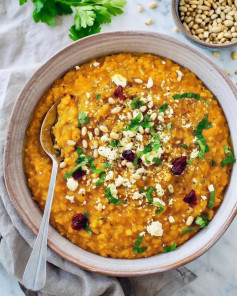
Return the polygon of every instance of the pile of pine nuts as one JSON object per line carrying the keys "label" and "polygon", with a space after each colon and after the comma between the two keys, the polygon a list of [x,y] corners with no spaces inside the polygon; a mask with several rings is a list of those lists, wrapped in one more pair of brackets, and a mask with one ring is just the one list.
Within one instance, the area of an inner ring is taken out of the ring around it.
{"label": "pile of pine nuts", "polygon": [[179,4],[179,8],[180,18],[182,22],[185,29],[189,32],[195,37],[202,41],[213,44],[222,44],[232,42],[237,40],[237,0],[180,0]]}

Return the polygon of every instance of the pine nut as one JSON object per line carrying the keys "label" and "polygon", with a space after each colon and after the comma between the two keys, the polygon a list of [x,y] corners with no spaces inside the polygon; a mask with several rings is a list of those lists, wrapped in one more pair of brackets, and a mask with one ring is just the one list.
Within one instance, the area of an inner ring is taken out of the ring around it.
{"label": "pine nut", "polygon": [[111,96],[108,100],[109,104],[115,104],[115,101]]}
{"label": "pine nut", "polygon": [[84,147],[86,149],[88,146],[88,144],[86,140],[84,139],[82,142],[83,149]]}
{"label": "pine nut", "polygon": [[111,110],[112,115],[113,114],[116,114],[120,112],[122,108],[123,107],[115,107],[115,108]]}
{"label": "pine nut", "polygon": [[67,140],[67,145],[71,146],[75,146],[76,144],[76,142],[72,140]]}
{"label": "pine nut", "polygon": [[109,131],[107,127],[102,125],[99,127],[101,131],[107,133]]}
{"label": "pine nut", "polygon": [[119,139],[119,134],[115,133],[116,132],[111,132],[110,135],[111,138],[117,140]]}
{"label": "pine nut", "polygon": [[98,128],[95,128],[94,131],[95,135],[98,136],[99,136],[99,134],[100,132]]}
{"label": "pine nut", "polygon": [[147,107],[146,106],[142,106],[141,108],[140,106],[140,110],[142,113],[146,111]]}
{"label": "pine nut", "polygon": [[142,5],[138,5],[137,7],[137,11],[140,13],[144,12],[143,11],[143,9]]}
{"label": "pine nut", "polygon": [[98,150],[96,148],[93,153],[94,158],[97,158],[98,156]]}
{"label": "pine nut", "polygon": [[61,167],[59,168],[65,168],[66,167],[66,163],[64,162],[65,161],[61,162],[59,166]]}
{"label": "pine nut", "polygon": [[157,3],[155,2],[151,2],[148,4],[149,8],[154,9],[157,7]]}
{"label": "pine nut", "polygon": [[189,226],[193,223],[194,219],[194,217],[193,216],[189,216],[186,221],[186,225]]}
{"label": "pine nut", "polygon": [[85,127],[83,127],[82,130],[82,136],[85,136],[87,132],[87,128]]}
{"label": "pine nut", "polygon": [[147,25],[151,25],[153,21],[152,20],[150,17],[149,19],[146,19],[148,20],[144,23]]}

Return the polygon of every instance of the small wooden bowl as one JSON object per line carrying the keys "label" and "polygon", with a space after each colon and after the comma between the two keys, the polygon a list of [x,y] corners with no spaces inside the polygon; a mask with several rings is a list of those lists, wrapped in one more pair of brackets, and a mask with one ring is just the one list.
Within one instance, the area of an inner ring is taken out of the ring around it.
{"label": "small wooden bowl", "polygon": [[172,14],[175,22],[178,28],[185,36],[188,39],[193,43],[205,48],[209,48],[214,50],[228,48],[233,47],[237,45],[237,40],[229,43],[219,44],[213,44],[202,41],[195,37],[189,32],[186,30],[180,18],[179,11],[179,4],[180,0],[172,0]]}
{"label": "small wooden bowl", "polygon": [[[17,99],[10,120],[5,148],[4,165],[4,175],[7,188],[11,201],[22,220],[36,236],[38,232],[42,218],[42,214],[37,203],[32,200],[32,195],[28,187],[23,167],[22,154],[26,129],[32,113],[39,99],[57,78],[61,77],[69,70],[94,58],[121,52],[145,52],[166,57],[194,72],[218,98],[228,121],[232,138],[235,154],[237,154],[237,106],[236,102],[237,94],[236,88],[228,76],[206,56],[195,49],[166,35],[148,32],[135,31],[98,34],[85,38],[68,46],[47,61],[29,80]],[[210,224],[181,246],[175,252],[165,253],[146,258],[132,260],[122,259],[105,258],[82,249],[60,235],[58,231],[49,225],[48,246],[56,253],[70,262],[87,270],[113,276],[138,276],[166,271],[188,263],[204,253],[220,238],[236,215],[237,209],[236,187],[237,181],[237,165],[234,165],[230,182],[223,201],[218,211]]]}

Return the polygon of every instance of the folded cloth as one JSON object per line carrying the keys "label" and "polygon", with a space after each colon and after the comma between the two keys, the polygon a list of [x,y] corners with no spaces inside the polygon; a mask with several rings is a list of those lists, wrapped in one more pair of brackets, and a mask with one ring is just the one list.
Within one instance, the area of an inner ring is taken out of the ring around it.
{"label": "folded cloth", "polygon": [[[32,7],[30,3],[20,8],[16,0],[0,0],[0,38],[1,42],[0,49],[0,198],[0,262],[9,273],[11,274],[21,283],[22,278],[25,266],[29,257],[35,240],[35,236],[31,232],[22,222],[13,208],[6,189],[3,176],[3,152],[8,122],[13,105],[20,91],[32,73],[39,67],[41,63],[58,50],[69,43],[67,35],[68,28],[65,28],[61,20],[57,20],[58,25],[53,29],[42,24],[35,25],[32,20]],[[196,276],[190,271],[183,267],[170,271],[149,276],[134,278],[115,278],[89,272],[77,267],[61,258],[48,248],[47,257],[47,279],[46,284],[42,291],[36,292],[27,291],[23,286],[21,286],[25,294],[31,296],[72,296],[76,295],[85,296],[97,296],[101,295],[112,296],[120,296],[124,295],[131,296],[159,296],[163,295],[167,296],[172,295],[175,291],[191,282]]]}

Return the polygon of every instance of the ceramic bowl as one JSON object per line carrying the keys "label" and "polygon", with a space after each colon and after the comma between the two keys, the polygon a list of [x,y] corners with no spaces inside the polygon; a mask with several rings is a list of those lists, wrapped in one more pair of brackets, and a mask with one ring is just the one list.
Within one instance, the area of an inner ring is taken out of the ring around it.
{"label": "ceramic bowl", "polygon": [[184,34],[186,38],[190,40],[192,42],[202,47],[211,49],[216,50],[233,47],[237,45],[237,41],[229,42],[231,43],[217,44],[213,44],[202,41],[195,37],[189,32],[187,31],[183,25],[181,19],[180,21],[179,8],[179,4],[180,0],[172,0],[172,14],[175,22],[180,31]]}
{"label": "ceramic bowl", "polygon": [[[31,115],[39,99],[58,77],[62,77],[68,70],[93,58],[123,52],[144,52],[166,57],[183,66],[188,68],[196,74],[217,97],[223,109],[228,121],[233,142],[234,150],[237,155],[237,122],[236,118],[237,110],[236,98],[237,94],[236,88],[226,74],[207,57],[195,49],[168,36],[155,33],[126,31],[128,32],[119,32],[99,34],[85,38],[67,47],[48,60],[30,79],[22,91],[15,105],[10,121],[5,149],[5,156],[4,163],[6,184],[10,198],[16,210],[23,221],[36,236],[38,232],[43,214],[36,203],[32,200],[30,191],[27,185],[23,167],[22,154],[25,132]],[[48,245],[51,249],[63,258],[78,266],[91,271],[113,276],[137,276],[170,270],[187,263],[204,253],[221,237],[235,216],[237,209],[236,187],[237,181],[237,169],[234,165],[230,184],[228,188],[223,202],[209,226],[202,230],[174,252],[160,254],[147,258],[131,260],[106,258],[86,251],[73,244],[67,239],[62,237],[51,225],[49,229]]]}

